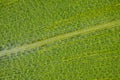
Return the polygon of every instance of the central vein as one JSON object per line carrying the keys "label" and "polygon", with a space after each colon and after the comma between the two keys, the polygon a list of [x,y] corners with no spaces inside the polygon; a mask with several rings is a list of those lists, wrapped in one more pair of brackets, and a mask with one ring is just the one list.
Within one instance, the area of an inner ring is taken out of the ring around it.
{"label": "central vein", "polygon": [[0,51],[0,58],[2,56],[9,55],[13,53],[22,52],[29,50],[31,50],[42,46],[43,45],[52,43],[56,41],[62,40],[68,38],[78,35],[82,34],[86,34],[101,30],[110,28],[118,26],[120,26],[120,20],[116,20],[118,21],[114,21],[104,24],[92,27],[90,27],[86,29],[76,31],[67,33],[65,34],[59,35],[51,38],[45,39],[47,40],[38,41],[34,43],[24,45],[17,47],[7,50]]}

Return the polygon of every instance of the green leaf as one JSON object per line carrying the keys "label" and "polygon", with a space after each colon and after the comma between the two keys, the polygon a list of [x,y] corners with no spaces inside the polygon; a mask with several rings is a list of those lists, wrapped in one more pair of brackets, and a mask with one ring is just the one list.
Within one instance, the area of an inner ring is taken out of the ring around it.
{"label": "green leaf", "polygon": [[7,1],[5,0],[1,0],[0,3],[0,80],[119,80],[120,70],[120,62],[119,64],[120,58],[120,5],[119,7],[120,1],[118,0],[61,0],[11,0]]}

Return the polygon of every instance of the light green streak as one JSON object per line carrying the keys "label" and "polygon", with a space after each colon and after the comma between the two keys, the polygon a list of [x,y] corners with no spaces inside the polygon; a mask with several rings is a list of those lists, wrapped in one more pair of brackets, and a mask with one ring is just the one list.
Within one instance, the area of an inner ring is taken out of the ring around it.
{"label": "light green streak", "polygon": [[68,33],[60,35],[50,38],[49,38],[45,40],[35,42],[30,44],[26,44],[22,46],[17,47],[7,50],[0,51],[0,58],[2,56],[9,55],[13,53],[22,52],[33,49],[40,47],[43,45],[55,42],[56,41],[62,40],[68,38],[78,35],[82,34],[86,34],[101,30],[106,29],[112,28],[113,27],[120,26],[120,20],[116,20],[118,21],[113,21],[108,23],[96,26],[87,28],[87,29],[80,30]]}

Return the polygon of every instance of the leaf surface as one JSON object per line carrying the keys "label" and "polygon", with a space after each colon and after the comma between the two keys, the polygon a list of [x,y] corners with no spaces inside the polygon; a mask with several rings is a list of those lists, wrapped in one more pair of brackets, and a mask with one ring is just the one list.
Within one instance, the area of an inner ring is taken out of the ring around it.
{"label": "leaf surface", "polygon": [[120,70],[120,24],[120,1],[118,0],[75,0],[18,0],[1,0],[0,3],[0,79],[3,80],[26,80],[24,79],[31,80],[119,80]]}

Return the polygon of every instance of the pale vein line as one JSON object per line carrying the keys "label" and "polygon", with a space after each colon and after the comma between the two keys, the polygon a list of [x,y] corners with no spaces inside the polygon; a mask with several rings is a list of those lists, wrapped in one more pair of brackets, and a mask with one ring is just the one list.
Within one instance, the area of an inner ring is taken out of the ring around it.
{"label": "pale vein line", "polygon": [[113,21],[108,23],[96,26],[87,28],[87,29],[80,30],[68,33],[60,35],[50,38],[49,38],[45,40],[39,41],[34,43],[28,44],[21,46],[17,47],[7,50],[0,51],[0,58],[2,56],[9,55],[13,53],[22,52],[29,50],[31,50],[42,46],[43,45],[55,42],[56,41],[62,40],[68,38],[78,35],[82,34],[86,34],[101,30],[106,29],[112,28],[113,27],[120,26],[120,20],[116,20],[118,21]]}

